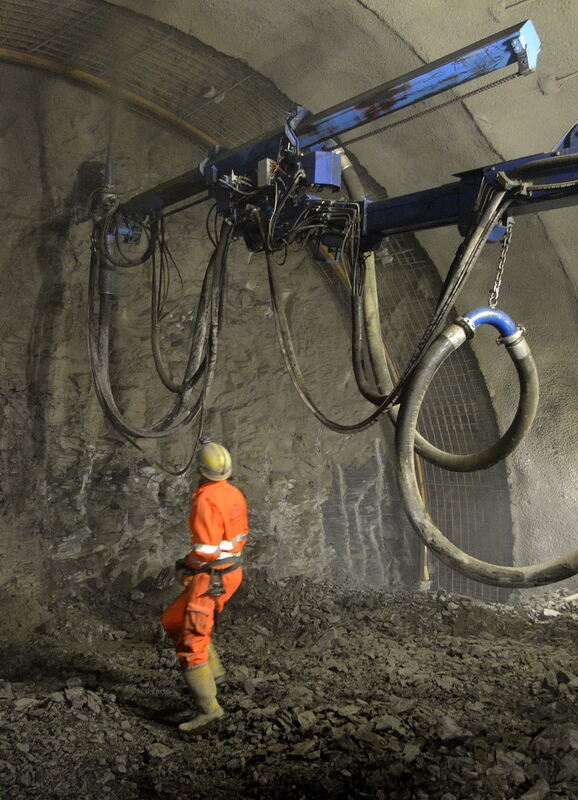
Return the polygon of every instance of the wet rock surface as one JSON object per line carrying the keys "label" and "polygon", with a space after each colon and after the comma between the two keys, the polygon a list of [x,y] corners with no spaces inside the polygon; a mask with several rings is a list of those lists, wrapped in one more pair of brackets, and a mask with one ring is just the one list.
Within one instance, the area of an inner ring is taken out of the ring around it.
{"label": "wet rock surface", "polygon": [[[173,591],[98,599],[88,594],[65,606],[52,608],[51,621],[42,625],[31,642],[2,647],[0,681],[0,784],[9,798],[182,798],[207,794],[219,798],[397,798],[401,800],[542,799],[574,800],[578,795],[578,604],[558,595],[504,607],[446,594],[359,592],[299,579],[273,582],[254,569],[226,610],[215,639],[229,673],[219,695],[227,716],[205,732],[182,738],[176,724],[194,713],[176,667],[172,647],[159,631],[158,614]],[[544,617],[544,608],[556,608],[560,615]]]}

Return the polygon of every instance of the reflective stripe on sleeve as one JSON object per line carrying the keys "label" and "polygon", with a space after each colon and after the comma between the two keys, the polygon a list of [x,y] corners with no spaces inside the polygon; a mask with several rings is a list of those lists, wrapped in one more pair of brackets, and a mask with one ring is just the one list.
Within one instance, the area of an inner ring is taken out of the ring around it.
{"label": "reflective stripe on sleeve", "polygon": [[220,546],[216,546],[204,544],[195,544],[193,547],[194,552],[202,554],[214,554],[220,552]]}
{"label": "reflective stripe on sleeve", "polygon": [[224,551],[230,551],[242,541],[246,539],[248,534],[247,533],[243,533],[238,535],[231,540],[223,540],[220,545],[220,549]]}

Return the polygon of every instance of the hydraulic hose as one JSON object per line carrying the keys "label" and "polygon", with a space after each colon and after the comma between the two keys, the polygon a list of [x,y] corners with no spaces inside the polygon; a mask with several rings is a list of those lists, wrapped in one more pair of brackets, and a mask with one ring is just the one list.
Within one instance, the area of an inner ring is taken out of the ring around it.
{"label": "hydraulic hose", "polygon": [[[363,304],[364,324],[370,362],[379,392],[385,396],[390,395],[394,388],[394,383],[386,357],[386,349],[382,338],[375,263],[375,254],[372,252],[366,255],[365,264],[365,283],[363,295]],[[392,414],[393,406],[388,413]]]}
{"label": "hydraulic hose", "polygon": [[369,427],[379,419],[387,409],[387,402],[382,404],[371,414],[359,422],[350,425],[337,423],[329,418],[318,408],[306,386],[304,378],[298,362],[291,335],[290,329],[281,298],[281,292],[276,277],[274,265],[267,243],[264,224],[259,211],[255,208],[254,215],[257,219],[267,264],[272,309],[276,332],[282,355],[294,386],[303,402],[320,422],[334,432],[343,433],[352,433],[359,432]]}
{"label": "hydraulic hose", "polygon": [[[364,273],[361,292],[352,296],[352,359],[356,381],[360,391],[366,399],[376,405],[382,404],[395,389],[385,355],[385,347],[381,332],[374,254],[370,253],[365,256]],[[498,442],[480,453],[459,455],[447,452],[433,445],[417,431],[415,435],[415,451],[429,462],[451,471],[468,472],[487,468],[501,460],[514,449],[521,440],[530,426],[526,424],[529,416],[533,419],[538,401],[538,380],[536,368],[529,350],[528,357],[514,361],[519,376],[521,399],[517,414],[508,430]],[[449,297],[453,298],[476,260],[496,219],[503,213],[504,206],[510,202],[504,191],[490,198],[478,222],[473,227],[454,261],[438,306],[438,311],[448,309]],[[363,187],[352,163],[343,150],[339,149],[344,181],[350,197],[359,201],[364,195]],[[363,331],[366,339],[371,366],[377,385],[377,390],[370,386],[363,368]],[[399,405],[389,407],[387,411],[390,421],[395,425],[398,417]],[[533,408],[533,414],[527,413]]]}
{"label": "hydraulic hose", "polygon": [[[537,409],[539,398],[539,380],[535,363],[522,331],[504,313],[494,309],[480,308],[469,313],[461,321],[464,338],[473,335],[477,326],[481,324],[490,324],[499,329],[502,336],[501,340],[512,359],[518,375],[520,393],[517,411],[508,429],[495,443],[475,454],[453,454],[439,449],[415,433],[420,442],[415,445],[417,451],[430,462],[452,471],[471,472],[489,468],[505,458],[518,446],[532,425]],[[399,418],[399,406],[395,411],[396,424]]]}
{"label": "hydraulic hose", "polygon": [[566,155],[552,156],[543,159],[539,159],[523,164],[507,173],[499,171],[495,176],[498,183],[510,191],[515,191],[517,195],[522,197],[530,195],[534,191],[550,191],[554,192],[578,185],[578,180],[574,178],[566,181],[533,183],[533,179],[546,177],[550,170],[557,170],[568,167],[575,167],[578,163],[578,154],[574,153]]}
{"label": "hydraulic hose", "polygon": [[[375,405],[380,405],[383,401],[387,399],[387,396],[372,388],[367,380],[364,368],[363,349],[363,330],[369,327],[366,323],[366,318],[364,312],[364,299],[365,291],[362,295],[352,294],[351,304],[352,306],[352,361],[356,383],[361,393],[367,400]],[[370,352],[370,363],[373,371],[375,372],[374,359],[371,358],[371,349]],[[393,385],[390,380],[391,386],[393,390]]]}
{"label": "hydraulic hose", "polygon": [[[364,397],[376,405],[380,405],[392,391],[394,387],[384,355],[384,346],[381,336],[375,272],[375,254],[371,251],[364,255],[365,263],[365,273],[361,294],[352,294],[352,361],[357,384]],[[365,190],[352,162],[341,146],[334,151],[340,155],[342,178],[349,197],[355,201],[362,201],[365,196]],[[362,365],[363,343],[362,335],[365,328],[371,366],[377,382],[377,392],[369,386]]]}
{"label": "hydraulic hose", "polygon": [[[446,564],[470,578],[486,584],[515,588],[528,588],[557,582],[578,574],[578,548],[561,557],[532,566],[510,567],[484,562],[465,553],[447,539],[434,523],[428,513],[419,491],[414,460],[414,445],[417,420],[424,397],[433,378],[442,364],[467,338],[467,329],[470,333],[482,324],[491,324],[499,329],[508,352],[514,363],[528,360],[531,355],[523,334],[506,314],[490,309],[477,309],[466,316],[465,323],[450,325],[433,343],[416,369],[404,393],[397,421],[395,442],[399,484],[405,508],[412,525],[425,544]],[[519,398],[527,428],[533,416],[532,408],[537,400],[537,395],[532,388],[526,398]]]}
{"label": "hydraulic hose", "polygon": [[136,427],[126,421],[117,405],[111,386],[109,373],[110,367],[110,336],[113,302],[113,297],[109,295],[101,296],[98,314],[98,323],[93,319],[96,315],[92,308],[90,312],[92,317],[89,323],[89,349],[92,375],[96,393],[105,415],[113,427],[128,437],[135,438],[155,438],[159,439],[182,430],[199,414],[201,406],[198,401],[188,412],[187,416],[168,430],[165,426],[177,416],[177,403],[174,403],[169,413],[156,425],[149,429]]}
{"label": "hydraulic hose", "polygon": [[[138,428],[126,421],[118,407],[111,388],[109,369],[110,338],[112,311],[114,302],[113,271],[97,248],[93,248],[89,285],[89,313],[88,334],[90,359],[96,393],[106,416],[114,427],[128,437],[160,439],[184,430],[202,411],[205,395],[214,373],[217,338],[220,316],[219,301],[222,294],[226,256],[231,238],[231,228],[227,225],[223,231],[217,247],[211,259],[210,265],[213,275],[210,285],[211,300],[203,310],[203,315],[210,312],[210,320],[201,324],[206,334],[203,342],[195,342],[187,366],[183,383],[185,390],[176,396],[172,406],[162,419],[150,428]],[[187,408],[198,371],[206,359],[203,385],[201,394],[191,407]],[[100,280],[100,299],[98,311],[98,320],[95,305]],[[181,419],[177,419],[184,409],[185,413]]]}
{"label": "hydraulic hose", "polygon": [[214,377],[217,341],[222,311],[221,305],[224,292],[224,283],[226,272],[226,260],[232,232],[231,228],[227,223],[223,223],[223,229],[216,248],[211,257],[206,273],[197,310],[193,340],[183,380],[183,388],[175,397],[173,408],[163,419],[153,427],[154,431],[164,431],[171,425],[181,412],[182,408],[187,406],[192,392],[199,379],[204,376],[202,393],[179,425],[181,430],[192,422],[202,408],[203,398]]}
{"label": "hydraulic hose", "polygon": [[168,390],[174,393],[181,393],[193,387],[201,376],[205,361],[203,357],[207,339],[207,329],[209,317],[211,292],[213,277],[213,263],[211,259],[208,266],[204,277],[197,309],[193,334],[193,342],[182,382],[178,383],[172,380],[163,362],[162,358],[159,338],[160,322],[157,311],[157,289],[156,266],[153,262],[153,272],[151,298],[151,346],[157,372],[162,383]]}
{"label": "hydraulic hose", "polygon": [[558,169],[568,167],[574,167],[578,165],[578,153],[569,153],[571,154],[557,156],[553,155],[542,159],[537,159],[525,163],[511,170],[507,175],[508,178],[522,179],[527,178],[538,177],[553,169]]}

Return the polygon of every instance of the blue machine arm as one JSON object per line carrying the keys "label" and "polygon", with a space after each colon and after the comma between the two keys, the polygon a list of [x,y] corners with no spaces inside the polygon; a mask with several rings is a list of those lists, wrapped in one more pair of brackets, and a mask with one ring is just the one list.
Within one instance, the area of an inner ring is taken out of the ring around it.
{"label": "blue machine arm", "polygon": [[[302,150],[322,148],[323,143],[352,129],[385,116],[467,82],[512,65],[518,65],[518,74],[526,74],[535,68],[540,47],[540,41],[532,21],[526,21],[501,32],[317,114],[306,116],[295,123],[295,133]],[[249,142],[232,151],[211,154],[209,162],[182,175],[139,194],[123,204],[123,208],[134,213],[144,214],[156,211],[200,193],[220,176],[233,172],[247,174],[256,171],[258,162],[266,158],[277,158],[284,131],[277,130],[261,139]]]}
{"label": "blue machine arm", "polygon": [[535,69],[540,48],[540,40],[532,21],[526,21],[447,56],[324,111],[304,121],[297,130],[302,146],[308,147],[377,119],[445,91],[516,63],[520,74],[526,74]]}
{"label": "blue machine arm", "polygon": [[387,235],[457,224],[462,234],[471,222],[475,202],[481,182],[485,180],[495,188],[510,191],[513,199],[508,212],[515,215],[531,213],[578,204],[578,123],[575,124],[559,143],[555,152],[534,155],[510,161],[498,163],[457,175],[459,180],[436,188],[366,204],[366,222],[365,233],[369,242],[373,239],[379,241]]}
{"label": "blue machine arm", "polygon": [[[476,214],[476,203],[482,183],[509,195],[509,214],[533,213],[578,202],[578,124],[559,141],[554,152],[495,164],[456,175],[457,181],[432,189],[376,202],[360,201],[352,212],[351,203],[324,200],[306,190],[321,188],[340,189],[341,180],[341,160],[334,137],[463,83],[514,64],[521,75],[535,69],[541,43],[532,22],[527,21],[485,39],[313,116],[300,108],[283,129],[227,153],[214,149],[199,167],[130,199],[119,208],[127,220],[160,213],[163,209],[206,190],[216,201],[218,211],[234,223],[252,250],[264,246],[255,223],[255,207],[271,229],[267,248],[281,247],[299,230],[321,230],[324,220],[329,222],[318,241],[338,251],[348,214],[355,213],[361,221],[358,234],[363,251],[374,248],[390,234],[456,224],[464,235]],[[491,237],[495,239],[500,227],[498,221]]]}

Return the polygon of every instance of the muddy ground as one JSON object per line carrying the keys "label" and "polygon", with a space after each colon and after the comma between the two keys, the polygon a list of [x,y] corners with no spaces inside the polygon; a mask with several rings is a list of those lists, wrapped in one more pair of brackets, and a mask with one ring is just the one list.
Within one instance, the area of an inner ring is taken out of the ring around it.
{"label": "muddy ground", "polygon": [[438,800],[576,800],[578,796],[578,606],[558,593],[512,605],[490,605],[447,594],[358,592],[301,579],[272,582],[254,569],[223,615],[215,639],[229,673],[219,695],[228,715],[205,733],[183,738],[175,727],[191,710],[169,642],[159,633],[158,614],[175,593],[175,588],[132,593],[131,597],[82,595],[66,605],[53,603],[51,622],[38,627],[31,642],[2,645],[0,695],[0,796],[13,800],[71,798],[260,798],[354,798]]}

